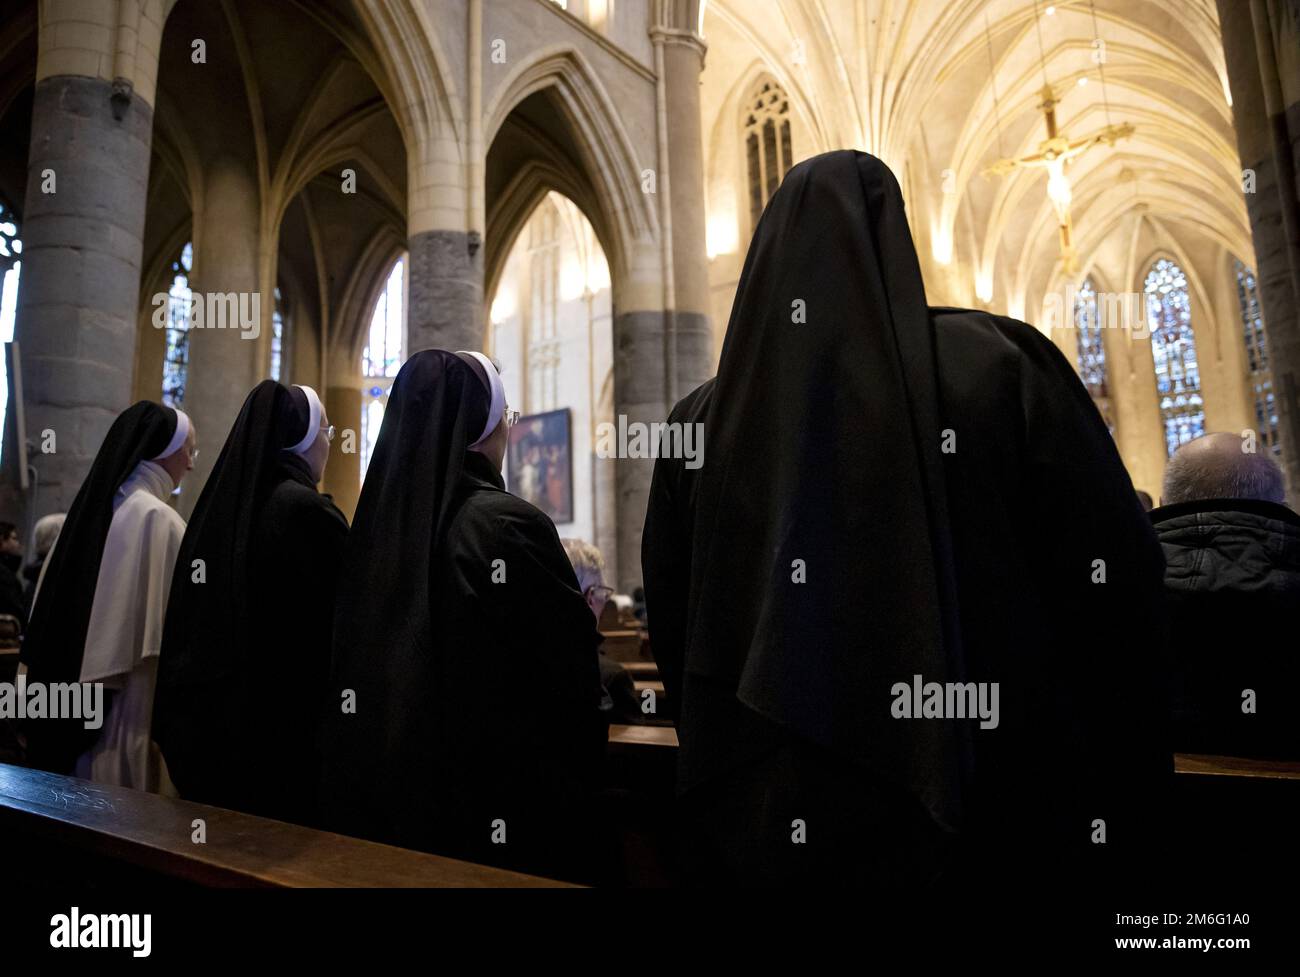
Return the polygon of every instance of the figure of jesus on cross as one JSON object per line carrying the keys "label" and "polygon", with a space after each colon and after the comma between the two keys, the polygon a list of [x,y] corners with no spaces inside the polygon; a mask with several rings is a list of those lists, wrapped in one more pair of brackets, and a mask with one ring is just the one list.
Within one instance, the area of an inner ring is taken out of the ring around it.
{"label": "figure of jesus on cross", "polygon": [[1094,146],[1103,143],[1111,145],[1135,132],[1131,123],[1110,124],[1091,134],[1075,139],[1058,132],[1055,111],[1058,102],[1050,86],[1045,84],[1041,92],[1043,100],[1037,107],[1044,112],[1047,134],[1047,138],[1040,143],[1036,153],[1025,157],[1001,159],[985,170],[988,174],[1005,175],[1018,168],[1046,168],[1048,175],[1048,194],[1058,217],[1062,258],[1066,272],[1077,272],[1075,251],[1073,246],[1070,208],[1072,193],[1066,169],[1068,163]]}

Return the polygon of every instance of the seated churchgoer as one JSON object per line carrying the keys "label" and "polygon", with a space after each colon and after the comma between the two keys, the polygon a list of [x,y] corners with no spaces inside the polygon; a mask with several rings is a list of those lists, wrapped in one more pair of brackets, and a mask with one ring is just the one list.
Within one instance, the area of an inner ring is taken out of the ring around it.
{"label": "seated churchgoer", "polygon": [[13,615],[19,622],[20,628],[26,625],[26,604],[19,572],[22,566],[23,548],[16,525],[11,522],[0,522],[0,614]]}
{"label": "seated churchgoer", "polygon": [[1149,513],[1166,557],[1165,585],[1169,611],[1170,648],[1174,663],[1174,749],[1179,752],[1300,758],[1300,715],[1294,707],[1300,664],[1295,638],[1300,608],[1300,516],[1286,506],[1283,473],[1267,455],[1242,451],[1243,439],[1229,432],[1203,436],[1180,447],[1167,466],[1162,491],[1162,506]]}
{"label": "seated churchgoer", "polygon": [[[602,692],[601,711],[611,723],[634,723],[643,721],[632,675],[619,663],[600,653],[598,659]],[[603,583],[604,563],[601,553],[595,546],[580,539],[567,538],[560,540],[573,566],[581,591],[598,622],[613,590]]]}
{"label": "seated churchgoer", "polygon": [[122,413],[111,426],[74,500],[42,576],[21,655],[29,684],[102,683],[112,696],[102,728],[88,731],[80,718],[29,719],[24,728],[30,765],[103,783],[174,794],[162,757],[150,735],[158,658],[172,572],[185,528],[184,521],[167,502],[192,465],[196,450],[194,429],[185,412],[143,400]]}
{"label": "seated churchgoer", "polygon": [[26,610],[29,617],[39,580],[50,551],[54,545],[66,518],[66,513],[55,513],[40,518],[36,523],[33,530],[33,559],[23,568],[23,576]]}
{"label": "seated churchgoer", "polygon": [[330,828],[390,843],[554,877],[590,878],[598,834],[590,828],[592,796],[608,733],[599,711],[598,632],[552,522],[540,510],[505,491],[501,470],[511,418],[497,368],[480,353],[424,350],[406,360],[392,388],[345,550],[335,617],[331,689],[325,721],[324,800]]}
{"label": "seated churchgoer", "polygon": [[[264,380],[248,395],[191,515],[172,582],[156,695],[154,733],[176,787],[184,798],[296,823],[311,824],[317,819],[320,709],[328,678],[333,605],[337,572],[348,530],[345,516],[317,488],[328,459],[332,427],[314,389]],[[203,574],[196,574],[194,563],[202,560]]]}

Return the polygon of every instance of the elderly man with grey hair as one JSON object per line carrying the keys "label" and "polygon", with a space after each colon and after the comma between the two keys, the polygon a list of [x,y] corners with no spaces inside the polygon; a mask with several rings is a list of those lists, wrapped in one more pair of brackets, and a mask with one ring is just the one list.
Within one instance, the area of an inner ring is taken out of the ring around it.
{"label": "elderly man with grey hair", "polygon": [[66,518],[66,513],[61,512],[44,516],[38,520],[33,528],[33,549],[32,560],[23,568],[24,587],[26,611],[29,616],[41,573],[47,558],[55,543]]}
{"label": "elderly man with grey hair", "polygon": [[[610,722],[627,724],[643,722],[633,678],[622,665],[610,659],[602,651],[597,655],[602,689],[601,711]],[[598,548],[582,539],[564,538],[561,542],[574,570],[584,597],[598,621],[605,606],[614,591],[604,583],[604,560]]]}
{"label": "elderly man with grey hair", "polygon": [[1300,516],[1285,504],[1285,481],[1280,467],[1250,439],[1229,433],[1213,433],[1189,442],[1178,449],[1167,465],[1160,507],[1149,513],[1166,558],[1165,582],[1174,673],[1174,749],[1179,752],[1271,757],[1300,758],[1300,714],[1292,705],[1300,674],[1295,635],[1300,616]]}
{"label": "elderly man with grey hair", "polygon": [[565,538],[560,541],[572,565],[584,597],[598,621],[605,604],[612,595],[612,589],[606,586],[603,579],[605,567],[604,561],[599,549],[584,540],[573,538]]}

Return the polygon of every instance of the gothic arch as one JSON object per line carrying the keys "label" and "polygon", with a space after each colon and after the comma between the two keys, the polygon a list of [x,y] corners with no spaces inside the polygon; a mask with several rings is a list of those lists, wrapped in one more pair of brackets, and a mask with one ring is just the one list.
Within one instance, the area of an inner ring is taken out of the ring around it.
{"label": "gothic arch", "polygon": [[[514,68],[485,110],[484,137],[490,153],[510,115],[532,95],[545,94],[562,115],[581,159],[567,163],[577,163],[590,188],[589,192],[558,186],[552,187],[579,204],[600,235],[615,282],[627,276],[637,241],[658,237],[660,232],[653,194],[641,191],[642,169],[653,165],[653,157],[640,158],[607,90],[585,57],[570,46],[552,46],[538,51]],[[489,236],[487,245],[493,256],[498,246]],[[499,208],[498,202],[488,201],[489,211]],[[489,228],[495,223],[489,215]]]}

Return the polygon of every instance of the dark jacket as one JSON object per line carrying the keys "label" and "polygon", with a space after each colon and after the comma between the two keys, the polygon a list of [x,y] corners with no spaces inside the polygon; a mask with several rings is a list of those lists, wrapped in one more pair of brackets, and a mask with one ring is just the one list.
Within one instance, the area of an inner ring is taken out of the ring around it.
{"label": "dark jacket", "polygon": [[26,617],[30,618],[36,590],[44,564],[48,554],[45,554],[33,561],[26,564],[21,571],[21,576],[24,598],[24,610]]}
{"label": "dark jacket", "polygon": [[[1159,507],[1150,514],[1166,557],[1165,585],[1168,597],[1170,645],[1174,663],[1174,747],[1179,752],[1250,756],[1300,758],[1300,713],[1294,706],[1300,672],[1296,630],[1300,620],[1300,515],[1279,504],[1245,500],[1208,500]],[[1254,713],[1247,711],[1247,690],[1254,691]]]}
{"label": "dark jacket", "polygon": [[9,614],[18,619],[20,626],[25,629],[27,618],[23,587],[18,574],[21,567],[21,555],[7,555],[0,559],[0,613]]}

